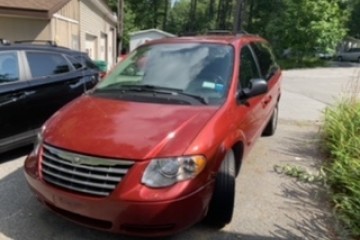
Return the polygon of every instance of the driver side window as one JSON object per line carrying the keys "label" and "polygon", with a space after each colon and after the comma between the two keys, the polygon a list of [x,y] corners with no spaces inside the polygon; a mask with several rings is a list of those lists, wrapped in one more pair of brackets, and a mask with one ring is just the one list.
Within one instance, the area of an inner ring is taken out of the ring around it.
{"label": "driver side window", "polygon": [[252,53],[249,47],[247,46],[246,46],[241,49],[240,58],[239,83],[238,88],[244,89],[250,87],[250,80],[255,78],[259,78],[260,74],[255,61]]}

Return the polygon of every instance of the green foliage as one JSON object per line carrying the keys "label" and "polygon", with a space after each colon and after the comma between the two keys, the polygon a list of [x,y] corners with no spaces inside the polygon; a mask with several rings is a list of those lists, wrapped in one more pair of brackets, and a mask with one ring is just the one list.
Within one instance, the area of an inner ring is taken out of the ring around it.
{"label": "green foliage", "polygon": [[188,22],[190,3],[190,1],[180,1],[176,3],[170,11],[169,16],[168,25],[166,30],[175,34],[181,34],[181,33],[186,31],[187,26]]}
{"label": "green foliage", "polygon": [[360,0],[350,0],[349,3],[350,19],[348,24],[349,30],[350,35],[355,37],[360,38]]}
{"label": "green foliage", "polygon": [[[325,52],[333,50],[346,33],[349,27],[352,34],[360,34],[360,0],[246,0],[242,13],[242,27],[250,33],[258,34],[270,40],[279,56],[286,49],[291,49],[300,58],[313,55],[315,49]],[[203,33],[209,30],[233,30],[234,18],[235,0],[179,0],[171,7],[172,0],[125,0],[124,37],[127,44],[129,37],[129,32],[153,28],[161,29],[179,35],[191,32]],[[109,6],[113,11],[117,11],[117,0],[107,0]]]}
{"label": "green foliage", "polygon": [[107,4],[109,7],[113,12],[117,12],[117,0],[107,0]]}
{"label": "green foliage", "polygon": [[[208,30],[212,30],[216,29],[217,19],[214,12],[212,7],[218,6],[218,1],[213,0],[213,4],[209,4],[212,0],[197,0],[196,9],[196,13],[192,17],[195,19],[191,20],[189,16],[189,11],[191,4],[191,0],[183,0],[175,3],[171,9],[169,13],[169,26],[164,30],[171,32],[175,34],[182,35],[191,32],[197,32],[202,33]],[[232,26],[230,22],[227,22],[228,25]],[[231,15],[226,18],[230,19]]]}
{"label": "green foliage", "polygon": [[279,58],[278,63],[283,70],[294,69],[307,68],[326,67],[328,66],[328,62],[324,60],[320,59],[316,57],[304,57],[300,58],[296,58],[280,59]]}
{"label": "green foliage", "polygon": [[288,164],[283,166],[277,165],[274,166],[274,171],[279,174],[284,174],[291,177],[295,178],[299,181],[306,183],[313,183],[324,184],[325,182],[325,173],[322,168],[318,173],[313,173],[309,171],[303,167],[295,165],[290,165]]}
{"label": "green foliage", "polygon": [[347,18],[347,12],[341,9],[337,0],[281,0],[282,3],[278,5],[278,9],[276,17],[272,17],[266,28],[266,35],[276,43],[276,47],[283,49],[287,49],[290,48],[301,55],[305,56],[313,52],[316,47],[323,50],[334,49],[341,39],[345,36],[346,32],[345,26]]}
{"label": "green foliage", "polygon": [[329,183],[332,189],[333,199],[337,215],[344,226],[355,238],[360,238],[360,103],[352,101],[343,101],[336,106],[327,109],[325,113],[324,134],[324,139],[325,145],[333,159],[326,169]]}

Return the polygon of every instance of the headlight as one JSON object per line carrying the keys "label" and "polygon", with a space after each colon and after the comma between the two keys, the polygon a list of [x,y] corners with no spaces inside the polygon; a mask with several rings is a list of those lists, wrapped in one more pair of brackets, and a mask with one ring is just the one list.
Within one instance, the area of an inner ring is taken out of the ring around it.
{"label": "headlight", "polygon": [[146,169],[143,175],[142,179],[142,183],[147,186],[157,188],[170,186],[180,181],[191,179],[198,175],[204,168],[206,164],[206,159],[202,156],[190,156],[188,157],[167,158],[161,159],[156,159],[152,160]]}

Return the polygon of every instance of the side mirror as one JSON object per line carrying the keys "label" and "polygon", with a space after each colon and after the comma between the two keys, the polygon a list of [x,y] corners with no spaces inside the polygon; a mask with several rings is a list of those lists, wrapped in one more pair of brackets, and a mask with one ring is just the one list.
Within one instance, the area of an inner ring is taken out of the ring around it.
{"label": "side mirror", "polygon": [[259,79],[254,79],[250,80],[250,87],[248,88],[243,89],[238,93],[238,97],[241,101],[242,100],[257,96],[264,94],[268,92],[268,84],[264,79],[258,78]]}

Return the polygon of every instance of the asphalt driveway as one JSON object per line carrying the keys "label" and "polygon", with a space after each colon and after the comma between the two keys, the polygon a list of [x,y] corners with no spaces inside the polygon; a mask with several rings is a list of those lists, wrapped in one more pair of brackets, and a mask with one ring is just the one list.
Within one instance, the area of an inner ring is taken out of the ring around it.
{"label": "asphalt driveway", "polygon": [[[288,71],[284,73],[283,95],[280,105],[280,120],[277,133],[274,137],[261,139],[245,162],[237,179],[237,188],[234,218],[231,224],[221,231],[214,231],[200,224],[180,234],[168,239],[238,239],[251,240],[300,239],[334,239],[333,232],[333,221],[326,198],[326,194],[321,186],[301,183],[291,178],[275,173],[273,169],[275,164],[285,164],[289,163],[304,166],[315,171],[323,159],[319,151],[319,128],[321,121],[323,109],[328,105],[333,103],[342,93],[347,94],[349,87],[349,82],[358,75],[358,68],[349,68],[336,68]],[[25,148],[0,156],[0,239],[15,239],[19,240],[36,239],[44,240],[77,239],[100,239],[104,240],[127,239],[134,239],[88,229],[69,222],[54,214],[38,203],[29,190],[24,177],[22,167],[24,156],[30,149]]]}

